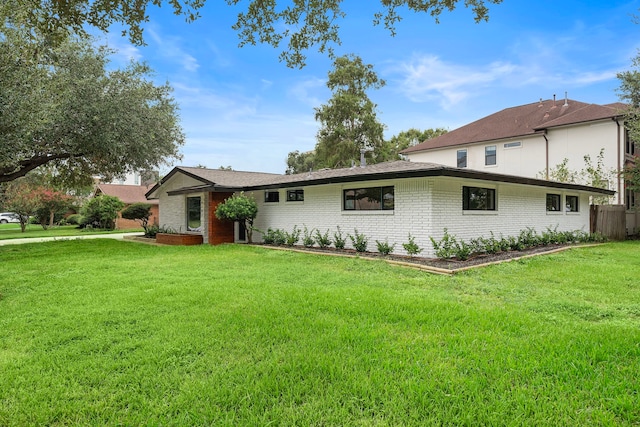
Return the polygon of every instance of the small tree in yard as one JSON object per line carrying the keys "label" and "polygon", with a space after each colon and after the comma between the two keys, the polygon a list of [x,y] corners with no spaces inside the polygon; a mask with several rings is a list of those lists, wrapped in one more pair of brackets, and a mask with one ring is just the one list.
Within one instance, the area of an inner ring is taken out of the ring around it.
{"label": "small tree in yard", "polygon": [[42,188],[38,188],[39,198],[39,203],[36,214],[44,230],[53,225],[56,214],[60,216],[67,210],[73,201],[73,197],[60,191]]}
{"label": "small tree in yard", "polygon": [[40,193],[37,188],[24,178],[20,178],[10,183],[6,188],[4,194],[5,203],[4,208],[19,215],[20,221],[21,231],[25,232],[30,216],[34,215],[40,204]]}
{"label": "small tree in yard", "polygon": [[97,224],[100,228],[107,229],[113,229],[115,226],[115,221],[118,217],[118,213],[125,205],[119,198],[106,195],[102,195],[89,200],[83,207],[81,212],[84,218],[84,224]]}
{"label": "small tree in yard", "polygon": [[252,243],[253,222],[257,215],[258,211],[258,207],[254,198],[246,196],[243,192],[241,192],[227,199],[216,208],[215,215],[217,219],[224,220],[243,222],[247,231],[247,235],[248,243]]}
{"label": "small tree in yard", "polygon": [[121,214],[124,219],[136,220],[140,222],[147,235],[148,232],[148,222],[151,215],[151,205],[146,203],[133,203],[123,210]]}

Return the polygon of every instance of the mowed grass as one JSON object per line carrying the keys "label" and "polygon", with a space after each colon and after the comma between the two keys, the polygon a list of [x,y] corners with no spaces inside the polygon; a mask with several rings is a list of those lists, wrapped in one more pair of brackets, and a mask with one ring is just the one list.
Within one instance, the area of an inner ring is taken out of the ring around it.
{"label": "mowed grass", "polygon": [[143,231],[143,229],[119,230],[94,230],[80,229],[75,225],[49,227],[46,231],[41,225],[32,224],[28,224],[24,233],[21,231],[20,224],[8,223],[10,224],[0,224],[0,240],[48,237],[64,237],[81,236],[91,234],[105,234]]}
{"label": "mowed grass", "polygon": [[0,425],[229,425],[325,425],[388,426],[457,425],[640,425],[640,242],[613,243],[498,265],[450,277],[438,276],[368,260],[336,258],[243,246],[158,247],[119,241],[91,240],[0,247]]}

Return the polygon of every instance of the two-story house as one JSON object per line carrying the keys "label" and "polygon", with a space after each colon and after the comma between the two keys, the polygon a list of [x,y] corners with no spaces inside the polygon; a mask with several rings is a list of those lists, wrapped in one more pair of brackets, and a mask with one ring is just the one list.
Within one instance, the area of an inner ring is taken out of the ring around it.
{"label": "two-story house", "polygon": [[[603,105],[589,104],[569,99],[556,100],[554,95],[554,99],[508,108],[407,149],[402,152],[410,161],[439,163],[450,166],[488,172],[534,178],[553,179],[553,171],[563,164],[565,169],[579,173],[586,169],[585,155],[589,158],[592,166],[597,168],[598,160],[602,161],[602,169],[608,176],[608,183],[601,184],[616,192],[609,203],[627,205],[627,234],[635,234],[640,224],[635,202],[639,197],[626,189],[620,173],[626,162],[632,161],[636,148],[627,135],[623,121],[624,104],[618,103]],[[596,184],[584,180],[586,175],[582,173],[582,184]]]}

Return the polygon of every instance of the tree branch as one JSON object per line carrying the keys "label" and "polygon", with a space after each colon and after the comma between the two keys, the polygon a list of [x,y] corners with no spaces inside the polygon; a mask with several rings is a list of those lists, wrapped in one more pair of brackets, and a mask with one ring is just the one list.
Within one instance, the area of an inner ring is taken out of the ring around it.
{"label": "tree branch", "polygon": [[67,159],[73,156],[69,153],[61,153],[63,154],[50,155],[36,156],[26,160],[21,161],[17,170],[14,168],[4,167],[6,168],[0,168],[0,183],[9,182],[25,175],[38,167],[55,160],[63,159]]}

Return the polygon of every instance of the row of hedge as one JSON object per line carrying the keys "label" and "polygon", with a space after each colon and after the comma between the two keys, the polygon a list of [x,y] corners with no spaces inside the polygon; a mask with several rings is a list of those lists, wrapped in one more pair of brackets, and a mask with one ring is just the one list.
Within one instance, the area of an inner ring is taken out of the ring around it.
{"label": "row of hedge", "polygon": [[[497,237],[491,232],[489,238],[481,237],[467,241],[459,239],[445,228],[443,237],[439,240],[430,237],[433,248],[437,257],[443,259],[451,259],[466,260],[473,256],[484,254],[493,254],[510,251],[521,251],[535,247],[541,246],[595,242],[601,242],[606,239],[598,234],[591,234],[581,230],[569,231],[557,231],[557,226],[553,228],[549,227],[539,235],[532,227],[522,230],[517,236]],[[266,232],[261,231],[264,243],[269,245],[293,247],[301,242],[304,247],[310,248],[316,246],[323,249],[333,246],[337,249],[344,249],[348,238],[357,252],[367,252],[368,240],[367,236],[355,229],[353,234],[349,233],[344,234],[339,226],[331,236],[329,229],[323,233],[316,229],[309,230],[305,225],[302,230],[295,225],[292,231],[269,228]],[[401,244],[409,256],[417,255],[424,250],[416,244],[415,237],[409,234],[407,242]],[[384,255],[390,255],[395,249],[396,244],[390,244],[386,238],[385,241],[375,241],[378,252]]]}

